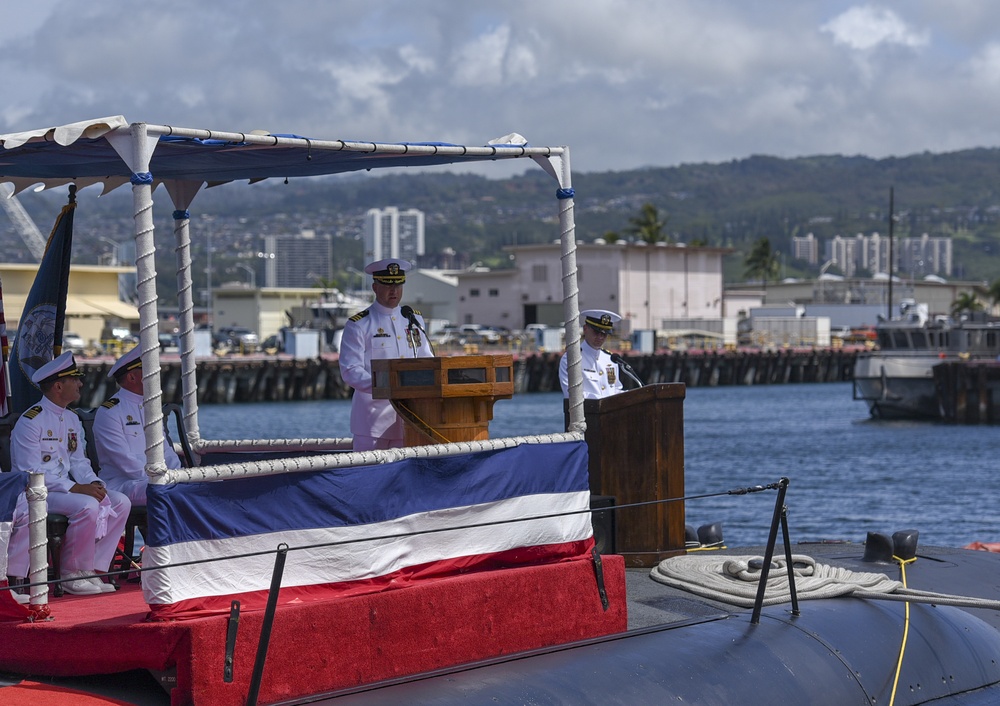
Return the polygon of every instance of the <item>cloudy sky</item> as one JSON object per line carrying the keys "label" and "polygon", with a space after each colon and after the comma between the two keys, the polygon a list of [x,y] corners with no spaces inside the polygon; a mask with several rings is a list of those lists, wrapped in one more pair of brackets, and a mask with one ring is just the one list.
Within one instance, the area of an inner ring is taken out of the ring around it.
{"label": "cloudy sky", "polygon": [[570,145],[575,172],[722,161],[753,155],[861,154],[876,157],[1000,145],[1000,3],[992,0],[890,0],[859,4],[846,0],[457,0],[176,0],[172,2],[84,3],[74,0],[4,0],[0,23],[0,71],[4,77],[0,113],[0,134],[115,114],[136,121],[238,131],[258,129],[315,137],[387,141],[439,140],[474,145],[516,131],[533,144]]}

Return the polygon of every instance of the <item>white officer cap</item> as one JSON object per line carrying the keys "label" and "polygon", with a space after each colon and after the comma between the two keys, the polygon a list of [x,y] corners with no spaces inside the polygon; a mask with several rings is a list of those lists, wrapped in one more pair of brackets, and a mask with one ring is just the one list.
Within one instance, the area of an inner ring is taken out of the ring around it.
{"label": "white officer cap", "polygon": [[41,384],[51,379],[58,379],[66,377],[83,377],[83,372],[78,369],[75,362],[72,351],[66,351],[37,369],[32,376],[32,383]]}
{"label": "white officer cap", "polygon": [[592,309],[580,312],[584,318],[584,322],[601,331],[610,332],[615,324],[621,320],[621,316],[613,312],[606,310]]}
{"label": "white officer cap", "polygon": [[117,376],[122,375],[128,371],[142,366],[140,346],[136,345],[129,351],[120,357],[111,368],[107,376],[109,379]]}
{"label": "white officer cap", "polygon": [[405,272],[410,270],[412,267],[411,263],[405,260],[397,258],[388,258],[371,263],[365,267],[365,272],[372,275],[375,281],[384,284],[403,284],[405,281]]}

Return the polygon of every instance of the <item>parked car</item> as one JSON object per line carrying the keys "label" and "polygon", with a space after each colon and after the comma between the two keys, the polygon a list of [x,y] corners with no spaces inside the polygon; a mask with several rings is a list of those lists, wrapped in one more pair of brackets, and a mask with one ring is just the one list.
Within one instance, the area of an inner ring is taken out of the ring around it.
{"label": "parked car", "polygon": [[264,339],[261,345],[261,350],[270,355],[284,352],[284,347],[282,337],[276,334],[274,334]]}
{"label": "parked car", "polygon": [[112,336],[119,341],[122,345],[129,344],[139,344],[139,337],[127,328],[121,327],[117,327],[112,329]]}
{"label": "parked car", "polygon": [[83,338],[78,334],[71,332],[64,332],[62,342],[62,351],[72,351],[76,356],[84,353],[86,348],[86,344]]}
{"label": "parked car", "polygon": [[434,335],[432,339],[434,343],[439,345],[458,344],[465,343],[462,340],[462,333],[457,326],[451,325],[445,325],[438,331]]}
{"label": "parked car", "polygon": [[166,353],[177,353],[179,350],[179,335],[171,333],[161,332],[158,335],[158,339],[161,352]]}
{"label": "parked car", "polygon": [[461,332],[468,338],[470,343],[480,343],[495,344],[500,342],[500,334],[493,329],[477,324],[465,324],[460,327]]}
{"label": "parked car", "polygon": [[259,340],[256,332],[244,327],[234,326],[220,328],[213,336],[213,342],[216,348],[223,348],[244,353],[257,352],[259,345]]}

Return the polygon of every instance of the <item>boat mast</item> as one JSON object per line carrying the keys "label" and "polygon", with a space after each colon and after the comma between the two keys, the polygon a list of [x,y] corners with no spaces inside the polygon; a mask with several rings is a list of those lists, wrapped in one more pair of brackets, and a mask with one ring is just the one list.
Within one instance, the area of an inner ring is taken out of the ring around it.
{"label": "boat mast", "polygon": [[888,237],[889,241],[888,254],[888,307],[887,320],[892,320],[893,316],[892,296],[893,288],[892,275],[893,277],[893,239],[894,217],[894,187],[890,186],[890,197],[888,223]]}

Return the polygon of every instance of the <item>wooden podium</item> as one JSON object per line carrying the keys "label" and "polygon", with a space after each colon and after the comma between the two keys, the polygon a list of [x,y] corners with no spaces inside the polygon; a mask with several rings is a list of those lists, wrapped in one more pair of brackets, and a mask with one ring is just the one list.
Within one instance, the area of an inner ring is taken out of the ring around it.
{"label": "wooden podium", "polygon": [[489,438],[488,425],[493,416],[493,404],[498,399],[510,399],[513,394],[513,360],[510,354],[372,360],[373,389],[372,396],[376,399],[389,399],[405,422],[405,446],[413,446],[453,442],[485,440]]}
{"label": "wooden podium", "polygon": [[[584,400],[584,414],[587,427],[585,435],[589,450],[589,469],[592,495],[614,497],[617,506],[657,499],[684,497],[684,453],[683,408],[687,386],[681,383],[649,385],[605,398]],[[685,510],[683,501],[616,510],[614,523],[615,553],[624,555],[627,566],[654,566],[662,559],[684,551],[685,539]]]}

